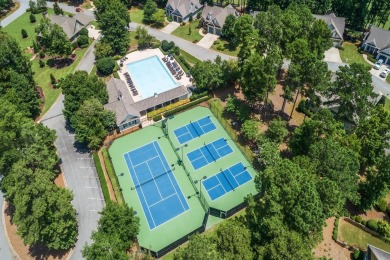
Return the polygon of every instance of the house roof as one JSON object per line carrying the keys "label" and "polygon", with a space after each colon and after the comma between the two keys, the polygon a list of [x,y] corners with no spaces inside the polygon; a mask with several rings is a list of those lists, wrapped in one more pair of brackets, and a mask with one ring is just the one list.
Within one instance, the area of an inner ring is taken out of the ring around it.
{"label": "house roof", "polygon": [[198,0],[168,0],[167,5],[168,7],[169,5],[171,6],[173,10],[178,11],[182,17],[185,17],[190,14],[195,12],[202,7]]}
{"label": "house roof", "polygon": [[62,28],[69,39],[71,38],[79,31],[84,27],[90,23],[91,19],[83,13],[79,13],[74,16],[75,17],[71,17],[60,15],[56,15],[54,14],[50,15],[50,19],[52,23],[59,25]]}
{"label": "house roof", "polygon": [[371,245],[368,245],[368,247],[371,251],[373,255],[374,254],[377,260],[386,260],[390,259],[390,253],[378,248]]}
{"label": "house roof", "polygon": [[369,44],[373,45],[380,50],[387,49],[385,48],[390,48],[390,31],[379,28],[375,26],[371,26],[370,30],[366,35],[364,39],[365,44]]}
{"label": "house roof", "polygon": [[337,36],[333,34],[332,38],[338,38],[343,39],[343,36],[345,28],[345,18],[341,17],[335,17],[337,16],[333,13],[329,13],[331,14],[323,15],[317,15],[313,14],[313,17],[317,19],[323,20],[328,26],[328,27],[331,31],[336,33],[338,37],[334,37]]}
{"label": "house roof", "polygon": [[189,93],[189,91],[186,87],[182,86],[177,87],[164,92],[158,94],[158,95],[147,98],[137,102],[132,105],[132,107],[138,111],[143,111],[147,109],[158,105],[176,98],[180,97]]}
{"label": "house roof", "polygon": [[209,24],[212,24],[218,27],[222,28],[228,15],[232,14],[238,17],[238,13],[236,9],[231,5],[230,4],[224,8],[216,6],[208,6],[206,5],[203,10],[201,16],[204,21]]}
{"label": "house roof", "polygon": [[110,110],[115,112],[116,116],[116,121],[117,125],[121,124],[126,118],[129,115],[140,117],[140,113],[135,109],[131,106],[134,102],[129,91],[127,86],[125,82],[119,79],[113,78],[106,83],[109,98],[108,103],[104,105],[105,109]]}

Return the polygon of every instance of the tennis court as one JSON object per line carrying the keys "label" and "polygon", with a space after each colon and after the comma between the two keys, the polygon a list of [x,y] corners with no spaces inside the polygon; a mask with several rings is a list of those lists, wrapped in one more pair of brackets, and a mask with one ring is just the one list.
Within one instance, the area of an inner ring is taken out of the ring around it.
{"label": "tennis court", "polygon": [[209,116],[208,116],[193,122],[190,121],[190,123],[179,128],[173,131],[180,144],[186,143],[187,142],[193,139],[201,136],[216,129],[216,127],[212,121],[211,120]]}
{"label": "tennis court", "polygon": [[241,162],[234,165],[227,169],[223,170],[202,182],[211,200],[213,201],[219,198],[229,192],[236,189],[238,187],[251,180],[252,178],[251,176],[242,163]]}
{"label": "tennis court", "polygon": [[123,154],[132,179],[135,186],[131,188],[136,190],[144,211],[150,229],[153,229],[190,209],[188,205],[167,161],[164,156],[158,143],[155,141]]}
{"label": "tennis court", "polygon": [[200,148],[188,153],[187,156],[191,163],[194,169],[196,170],[203,167],[214,161],[216,161],[221,158],[233,152],[232,148],[230,146],[227,142],[227,139],[223,138],[221,138],[213,142],[206,144]]}

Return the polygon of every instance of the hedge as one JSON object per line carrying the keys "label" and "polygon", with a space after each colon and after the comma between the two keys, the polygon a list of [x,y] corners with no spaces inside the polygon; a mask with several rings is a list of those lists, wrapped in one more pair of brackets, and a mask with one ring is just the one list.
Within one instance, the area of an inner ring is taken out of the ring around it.
{"label": "hedge", "polygon": [[158,116],[157,114],[154,118],[153,116],[153,121],[156,122],[161,120],[162,119],[162,115],[160,113]]}
{"label": "hedge", "polygon": [[337,242],[338,232],[339,219],[338,217],[335,221],[334,226],[332,238],[335,242],[336,240]]}
{"label": "hedge", "polygon": [[105,179],[104,174],[102,167],[100,163],[99,157],[97,153],[94,153],[93,155],[93,159],[95,164],[99,179],[102,188],[102,192],[106,203],[110,201],[111,200],[110,197],[108,187]]}
{"label": "hedge", "polygon": [[371,219],[367,221],[366,225],[368,228],[373,230],[376,231],[378,230],[378,224],[377,220],[373,219]]}
{"label": "hedge", "polygon": [[211,97],[207,96],[202,98],[201,98],[197,100],[190,102],[184,105],[168,111],[164,113],[164,117],[167,117],[181,111],[189,108],[196,105],[208,100]]}
{"label": "hedge", "polygon": [[123,205],[124,202],[123,197],[123,196],[120,190],[120,186],[112,164],[106,147],[103,147],[102,149],[102,153],[104,160],[105,165],[107,173],[110,179],[114,192],[117,202],[119,205]]}
{"label": "hedge", "polygon": [[197,94],[193,94],[190,98],[190,101],[193,101],[209,95],[208,91],[205,91]]}
{"label": "hedge", "polygon": [[177,102],[164,107],[158,109],[147,113],[147,117],[150,118],[156,117],[155,116],[163,113],[170,110],[182,105],[186,104],[187,103],[191,101],[188,99],[184,99],[186,100],[181,100]]}

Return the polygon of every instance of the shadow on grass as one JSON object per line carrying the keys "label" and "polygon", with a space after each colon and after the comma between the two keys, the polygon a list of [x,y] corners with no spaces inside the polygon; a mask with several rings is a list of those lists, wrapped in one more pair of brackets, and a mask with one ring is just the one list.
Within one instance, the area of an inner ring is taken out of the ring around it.
{"label": "shadow on grass", "polygon": [[46,63],[50,68],[61,69],[69,66],[76,60],[76,56],[69,58],[63,58],[59,59],[53,58],[48,59]]}

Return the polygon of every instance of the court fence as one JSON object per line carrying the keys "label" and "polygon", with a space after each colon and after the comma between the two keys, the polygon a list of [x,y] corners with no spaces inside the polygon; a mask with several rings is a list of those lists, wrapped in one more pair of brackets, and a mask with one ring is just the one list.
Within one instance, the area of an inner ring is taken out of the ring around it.
{"label": "court fence", "polygon": [[254,159],[253,153],[249,147],[241,145],[238,139],[240,137],[239,136],[236,131],[232,128],[231,124],[223,116],[223,109],[219,107],[218,106],[216,101],[220,100],[214,99],[209,101],[210,110],[211,110],[214,115],[220,123],[224,128],[230,137],[236,144],[240,151],[249,162],[253,163],[253,159]]}

